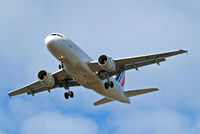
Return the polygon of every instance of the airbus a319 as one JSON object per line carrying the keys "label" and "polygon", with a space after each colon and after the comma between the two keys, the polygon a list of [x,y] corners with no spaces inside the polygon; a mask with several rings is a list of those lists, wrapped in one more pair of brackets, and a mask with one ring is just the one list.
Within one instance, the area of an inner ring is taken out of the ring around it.
{"label": "airbus a319", "polygon": [[54,73],[50,73],[45,70],[39,71],[38,75],[38,80],[31,84],[11,92],[9,93],[9,97],[21,94],[26,93],[33,96],[37,93],[45,91],[50,91],[55,88],[62,87],[66,89],[64,96],[67,99],[74,97],[74,93],[70,90],[70,87],[81,86],[90,89],[105,97],[94,103],[95,106],[113,101],[117,101],[125,103],[130,103],[130,97],[150,92],[157,91],[157,88],[153,88],[134,90],[124,90],[125,82],[125,71],[132,69],[138,70],[138,68],[152,64],[159,64],[164,61],[168,57],[188,52],[185,50],[180,50],[148,55],[132,57],[114,59],[106,55],[101,55],[96,62],[83,51],[72,41],[66,37],[61,34],[57,33],[52,33],[45,38],[45,44],[52,55],[60,61],[59,70]]}

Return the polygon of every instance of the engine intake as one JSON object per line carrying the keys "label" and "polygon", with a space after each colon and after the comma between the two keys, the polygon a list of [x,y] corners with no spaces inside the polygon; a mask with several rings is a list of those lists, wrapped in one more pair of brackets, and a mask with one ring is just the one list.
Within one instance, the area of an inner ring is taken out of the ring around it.
{"label": "engine intake", "polygon": [[105,55],[101,55],[98,59],[98,63],[102,68],[103,69],[109,72],[115,72],[116,70],[116,65],[112,58]]}
{"label": "engine intake", "polygon": [[55,84],[55,80],[53,76],[51,74],[44,70],[41,70],[38,74],[39,82],[40,80],[41,84],[43,84],[45,86],[49,87],[53,87]]}

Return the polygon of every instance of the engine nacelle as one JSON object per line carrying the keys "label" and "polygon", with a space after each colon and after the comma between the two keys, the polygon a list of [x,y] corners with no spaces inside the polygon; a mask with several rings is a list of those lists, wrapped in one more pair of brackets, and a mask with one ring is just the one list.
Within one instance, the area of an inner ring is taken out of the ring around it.
{"label": "engine nacelle", "polygon": [[45,86],[49,87],[53,87],[55,84],[55,80],[53,76],[51,74],[44,70],[42,70],[38,73],[38,77],[42,85],[43,84]]}
{"label": "engine nacelle", "polygon": [[98,59],[98,63],[102,68],[103,69],[109,72],[115,72],[116,70],[116,65],[112,58],[105,55],[101,55]]}

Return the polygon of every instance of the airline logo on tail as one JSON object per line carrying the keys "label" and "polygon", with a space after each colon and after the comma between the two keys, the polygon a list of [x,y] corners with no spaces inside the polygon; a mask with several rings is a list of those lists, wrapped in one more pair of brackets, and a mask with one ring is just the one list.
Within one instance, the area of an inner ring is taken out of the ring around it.
{"label": "airline logo on tail", "polygon": [[122,88],[124,88],[125,82],[125,72],[122,72],[118,74],[117,75],[115,80],[120,84]]}

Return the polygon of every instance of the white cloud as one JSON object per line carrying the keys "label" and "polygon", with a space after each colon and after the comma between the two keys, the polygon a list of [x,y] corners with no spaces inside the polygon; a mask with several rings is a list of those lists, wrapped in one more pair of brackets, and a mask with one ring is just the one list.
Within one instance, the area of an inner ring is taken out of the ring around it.
{"label": "white cloud", "polygon": [[25,134],[57,134],[55,133],[62,134],[67,134],[65,133],[74,134],[97,134],[98,132],[98,128],[95,122],[88,118],[80,116],[70,115],[65,115],[61,113],[57,112],[44,112],[35,115],[25,120],[22,126],[22,133]]}
{"label": "white cloud", "polygon": [[196,132],[192,133],[192,127],[190,124],[190,120],[185,116],[184,116],[177,112],[173,111],[169,109],[161,109],[147,110],[149,111],[142,109],[134,109],[123,113],[122,112],[114,122],[118,127],[116,134],[125,134],[123,133],[130,134],[134,133],[147,134],[169,134],[173,133],[178,134],[194,134],[198,132],[199,131],[194,131]]}

